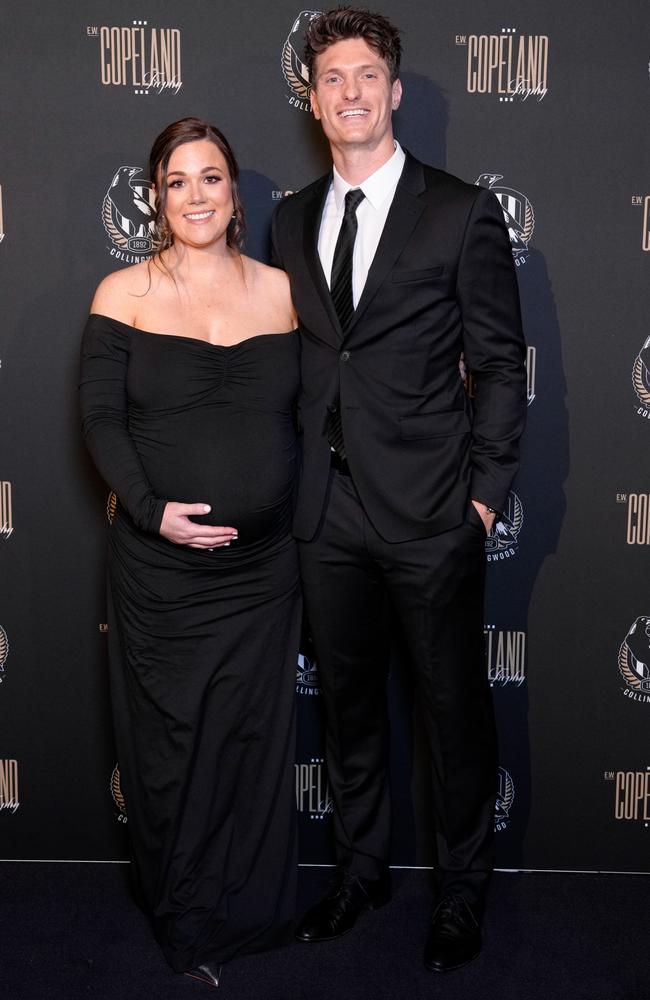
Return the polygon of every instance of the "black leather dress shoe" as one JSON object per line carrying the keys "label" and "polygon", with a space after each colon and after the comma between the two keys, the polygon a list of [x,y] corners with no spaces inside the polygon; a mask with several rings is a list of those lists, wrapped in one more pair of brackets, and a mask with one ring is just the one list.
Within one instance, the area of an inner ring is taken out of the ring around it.
{"label": "black leather dress shoe", "polygon": [[477,957],[481,948],[481,936],[479,926],[469,906],[462,896],[453,894],[444,896],[434,911],[429,930],[424,953],[424,965],[432,971],[443,972],[460,968]]}
{"label": "black leather dress shoe", "polygon": [[196,979],[213,987],[218,988],[221,976],[221,972],[222,968],[221,964],[214,962],[207,962],[185,972],[186,976]]}
{"label": "black leather dress shoe", "polygon": [[309,910],[300,922],[296,931],[296,937],[303,942],[320,942],[337,938],[352,929],[358,917],[362,911],[376,909],[390,901],[390,881],[388,875],[378,879],[365,879],[354,875],[343,869],[338,869],[326,897]]}

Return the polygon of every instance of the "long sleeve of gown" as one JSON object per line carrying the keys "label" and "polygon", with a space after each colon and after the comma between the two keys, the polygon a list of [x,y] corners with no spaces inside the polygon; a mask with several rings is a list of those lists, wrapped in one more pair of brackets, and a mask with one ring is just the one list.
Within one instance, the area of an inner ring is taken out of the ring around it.
{"label": "long sleeve of gown", "polygon": [[148,480],[129,430],[127,383],[127,375],[131,334],[129,326],[93,313],[89,318],[83,334],[81,354],[80,397],[83,437],[98,470],[137,526],[147,532],[158,533],[167,501],[156,496]]}

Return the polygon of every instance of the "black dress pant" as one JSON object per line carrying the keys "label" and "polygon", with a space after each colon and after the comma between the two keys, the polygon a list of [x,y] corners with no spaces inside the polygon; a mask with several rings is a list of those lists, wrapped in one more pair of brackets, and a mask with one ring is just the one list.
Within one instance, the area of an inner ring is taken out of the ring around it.
{"label": "black dress pant", "polygon": [[337,863],[366,878],[377,878],[386,871],[389,855],[390,820],[387,689],[391,615],[399,618],[415,671],[425,724],[430,757],[436,827],[439,890],[458,892],[471,904],[480,904],[493,864],[493,832],[497,766],[494,715],[484,656],[483,607],[485,569],[485,527],[471,502],[464,523],[444,533],[412,541],[389,544],[376,532],[365,513],[351,478],[333,470],[323,523],[313,541],[298,543],[305,599],[317,657],[327,721],[327,761],[335,808],[334,828]]}

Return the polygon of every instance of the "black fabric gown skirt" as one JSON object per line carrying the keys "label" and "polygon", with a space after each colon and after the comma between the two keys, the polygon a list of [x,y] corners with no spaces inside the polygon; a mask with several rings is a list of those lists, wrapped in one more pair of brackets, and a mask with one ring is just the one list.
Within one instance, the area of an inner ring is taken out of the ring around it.
{"label": "black fabric gown skirt", "polygon": [[[298,349],[296,334],[263,335],[226,349],[183,337],[149,334],[95,315],[86,330],[82,371],[82,404],[86,437],[99,468],[131,510],[120,504],[109,534],[109,654],[114,723],[138,895],[153,922],[154,933],[170,965],[177,971],[286,943],[293,932],[296,875],[294,691],[300,622],[299,580],[290,520],[296,456],[291,406],[297,389]],[[212,504],[212,513],[201,520],[239,528],[239,540],[210,552],[171,544],[151,529],[162,510],[155,497]],[[128,434],[146,481],[134,485],[134,466],[102,470],[99,455],[121,454],[119,420],[107,426],[108,397],[118,409],[117,363],[124,368],[122,380]]]}

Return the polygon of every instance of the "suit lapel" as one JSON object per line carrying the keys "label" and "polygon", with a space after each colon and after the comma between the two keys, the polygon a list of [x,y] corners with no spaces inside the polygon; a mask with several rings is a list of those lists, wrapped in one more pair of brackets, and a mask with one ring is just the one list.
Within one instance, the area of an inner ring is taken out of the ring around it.
{"label": "suit lapel", "polygon": [[399,181],[363,291],[347,333],[346,339],[353,333],[358,322],[379,289],[386,280],[389,273],[408,241],[425,207],[417,195],[424,189],[424,178],[421,164],[406,152],[406,159],[402,175]]}
{"label": "suit lapel", "polygon": [[331,173],[321,179],[314,191],[312,199],[304,209],[303,224],[303,246],[304,256],[312,278],[313,284],[320,298],[330,320],[332,331],[332,340],[338,345],[342,339],[343,335],[323,270],[318,252],[318,237],[323,209],[331,181]]}

